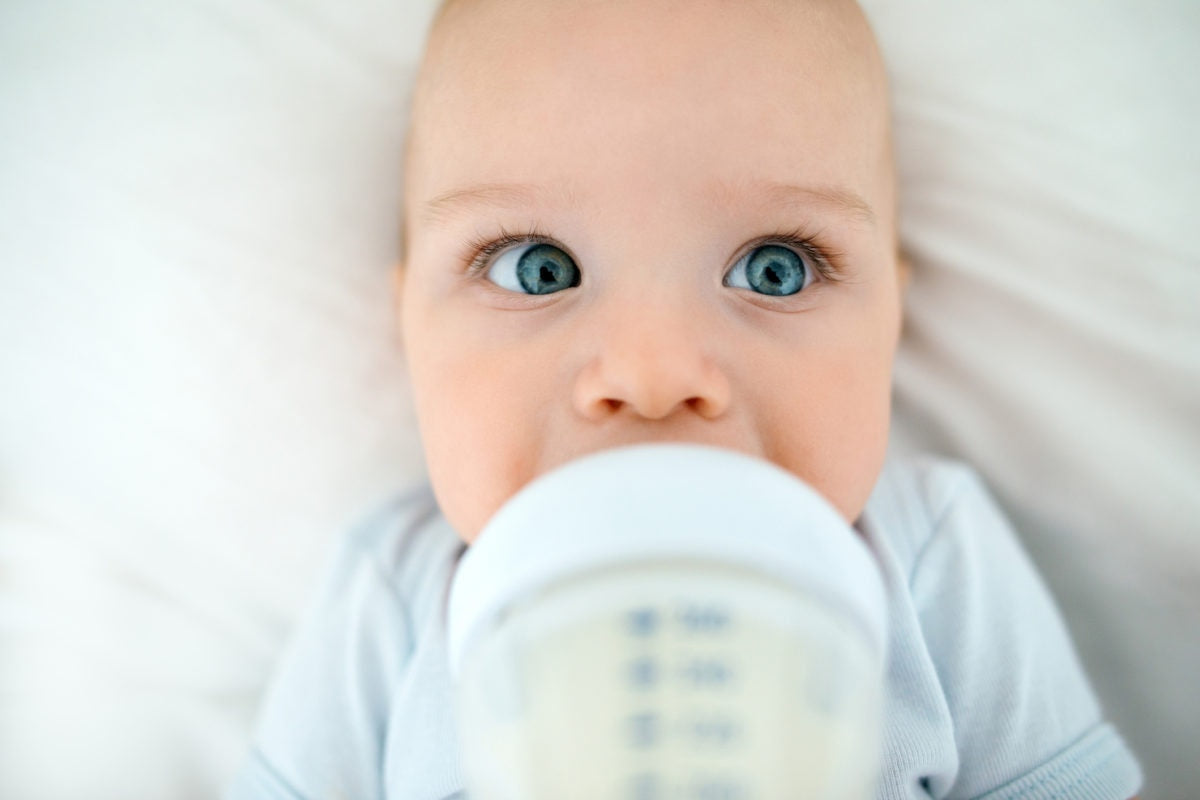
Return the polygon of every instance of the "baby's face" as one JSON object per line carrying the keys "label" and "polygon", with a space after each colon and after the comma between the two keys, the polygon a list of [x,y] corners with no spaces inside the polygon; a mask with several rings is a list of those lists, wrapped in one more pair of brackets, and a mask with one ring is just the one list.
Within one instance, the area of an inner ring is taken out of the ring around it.
{"label": "baby's face", "polygon": [[451,4],[434,30],[418,89],[406,176],[406,257],[400,283],[404,340],[431,480],[444,514],[470,542],[497,508],[531,479],[573,458],[612,446],[653,441],[706,443],[766,458],[811,483],[851,522],[859,515],[878,476],[887,441],[891,371],[900,318],[886,87],[874,41],[856,5],[844,0],[463,0]]}

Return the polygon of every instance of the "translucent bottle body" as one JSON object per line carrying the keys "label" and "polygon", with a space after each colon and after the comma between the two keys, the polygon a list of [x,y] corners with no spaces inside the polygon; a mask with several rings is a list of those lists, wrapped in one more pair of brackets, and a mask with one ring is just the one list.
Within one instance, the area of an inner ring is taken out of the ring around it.
{"label": "translucent bottle body", "polygon": [[877,771],[880,696],[878,655],[854,620],[822,601],[759,575],[718,565],[680,562],[607,569],[552,587],[508,613],[502,623],[481,639],[462,675],[460,699],[461,738],[472,800],[533,800],[567,798],[588,800],[865,800],[872,796]]}

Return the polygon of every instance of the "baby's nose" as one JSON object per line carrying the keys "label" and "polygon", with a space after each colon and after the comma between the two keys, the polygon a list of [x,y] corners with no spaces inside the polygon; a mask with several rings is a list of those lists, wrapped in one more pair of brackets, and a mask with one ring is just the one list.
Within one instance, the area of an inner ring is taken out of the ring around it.
{"label": "baby's nose", "polygon": [[643,299],[637,306],[615,316],[599,331],[594,352],[576,378],[573,398],[576,409],[587,419],[597,421],[622,414],[633,415],[650,420],[660,420],[687,410],[709,420],[724,414],[730,402],[731,387],[727,376],[715,358],[712,331],[705,332],[696,311],[673,303],[670,307]]}

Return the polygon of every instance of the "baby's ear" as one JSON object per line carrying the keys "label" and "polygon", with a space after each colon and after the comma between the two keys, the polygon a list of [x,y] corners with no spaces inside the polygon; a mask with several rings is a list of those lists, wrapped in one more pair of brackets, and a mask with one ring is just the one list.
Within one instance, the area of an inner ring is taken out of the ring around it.
{"label": "baby's ear", "polygon": [[896,256],[899,282],[899,287],[902,294],[906,292],[910,283],[912,274],[911,262],[907,254],[899,250]]}
{"label": "baby's ear", "polygon": [[397,262],[391,272],[391,307],[395,322],[393,334],[394,340],[401,353],[405,352],[405,344],[403,334],[403,327],[401,318],[403,303],[403,298],[405,279],[405,264],[402,260]]}
{"label": "baby's ear", "polygon": [[393,305],[397,310],[401,307],[403,296],[405,276],[405,262],[399,259],[393,267],[391,277],[391,294]]}

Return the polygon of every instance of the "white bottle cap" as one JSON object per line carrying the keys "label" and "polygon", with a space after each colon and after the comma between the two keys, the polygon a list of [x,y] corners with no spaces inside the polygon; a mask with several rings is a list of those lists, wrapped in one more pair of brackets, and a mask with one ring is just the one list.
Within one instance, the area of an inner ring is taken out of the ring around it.
{"label": "white bottle cap", "polygon": [[505,611],[550,585],[599,568],[677,560],[742,567],[774,578],[834,606],[857,623],[882,660],[884,656],[886,605],[879,569],[867,545],[826,500],[797,477],[768,462],[729,450],[690,444],[645,444],[606,450],[569,463],[534,480],[500,508],[462,558],[451,586],[448,641],[450,667],[455,677],[473,644]]}

